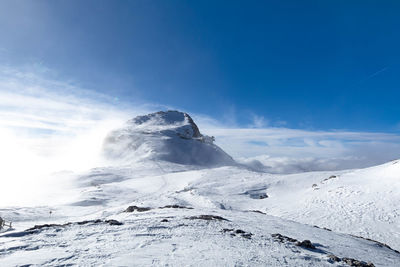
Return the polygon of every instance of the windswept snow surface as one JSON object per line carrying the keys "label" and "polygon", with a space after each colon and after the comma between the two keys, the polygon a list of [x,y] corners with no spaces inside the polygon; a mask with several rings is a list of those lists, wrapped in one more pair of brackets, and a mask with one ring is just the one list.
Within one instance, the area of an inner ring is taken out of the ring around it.
{"label": "windswept snow surface", "polygon": [[[322,179],[331,177],[331,173],[311,173],[299,175],[279,176],[253,172],[242,168],[229,166],[210,169],[175,164],[163,161],[146,161],[123,167],[98,168],[76,177],[76,188],[71,191],[71,196],[79,196],[60,206],[0,209],[2,216],[13,221],[15,230],[4,233],[0,236],[0,266],[14,266],[28,264],[46,265],[123,266],[163,265],[214,266],[346,266],[343,262],[331,263],[328,258],[328,254],[371,262],[378,266],[399,266],[400,254],[374,242],[352,236],[348,234],[360,235],[388,243],[394,248],[399,248],[398,227],[398,216],[396,212],[398,184],[396,180],[397,162],[369,169],[339,173],[336,178]],[[45,228],[31,233],[24,230],[36,224],[76,222],[91,219],[116,219],[124,225],[111,225],[104,223],[75,224]],[[299,240],[310,239],[317,249],[306,249],[289,242],[279,243],[271,235],[277,233]],[[128,213],[123,211],[130,205],[149,207],[149,211]],[[200,215],[215,215],[228,220],[214,220],[188,219]],[[253,234],[249,239],[240,234],[230,235],[238,230]],[[185,208],[160,208],[168,205],[178,205]],[[330,227],[333,231],[317,228],[312,226]],[[373,183],[375,175],[379,176],[379,181]],[[313,183],[317,183],[319,190],[314,190]],[[357,181],[364,181],[364,185],[359,185]],[[226,232],[222,229],[234,229]],[[289,220],[270,215],[280,216]]]}
{"label": "windswept snow surface", "polygon": [[[49,266],[287,266],[349,266],[343,261],[337,262],[328,257],[349,258],[372,263],[376,266],[400,266],[400,240],[400,160],[367,169],[335,172],[317,172],[286,175],[278,175],[256,172],[237,164],[209,139],[202,135],[188,115],[180,112],[161,112],[134,119],[124,127],[111,133],[104,145],[104,152],[114,160],[118,157],[125,159],[107,167],[100,167],[81,174],[66,173],[55,174],[54,179],[61,175],[73,185],[65,189],[63,193],[47,199],[48,205],[25,207],[0,207],[0,216],[13,224],[13,229],[0,233],[0,266],[44,265]],[[299,241],[310,240],[315,248],[298,247],[294,239]],[[48,226],[27,230],[35,225],[52,224]],[[130,205],[133,212],[125,212]],[[375,242],[364,238],[376,240],[383,243]],[[287,236],[280,238],[273,234]]]}

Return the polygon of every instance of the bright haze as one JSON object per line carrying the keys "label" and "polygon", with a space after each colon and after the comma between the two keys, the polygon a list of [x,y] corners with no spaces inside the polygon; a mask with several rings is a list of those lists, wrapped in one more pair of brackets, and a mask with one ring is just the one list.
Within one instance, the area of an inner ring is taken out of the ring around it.
{"label": "bright haze", "polygon": [[161,110],[180,110],[190,114],[204,134],[216,136],[216,143],[235,159],[248,164],[264,166],[264,170],[277,173],[358,168],[379,164],[400,157],[400,110],[399,99],[400,47],[398,11],[400,3],[395,1],[352,1],[228,1],[145,1],[0,1],[0,143],[1,175],[16,187],[21,181],[32,181],[32,177],[43,177],[50,172],[84,170],[101,164],[98,157],[105,136],[127,120],[137,116]]}

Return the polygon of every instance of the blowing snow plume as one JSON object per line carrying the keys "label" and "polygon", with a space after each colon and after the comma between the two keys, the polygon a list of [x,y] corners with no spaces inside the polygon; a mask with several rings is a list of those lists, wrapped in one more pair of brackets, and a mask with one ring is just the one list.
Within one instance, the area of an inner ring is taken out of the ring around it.
{"label": "blowing snow plume", "polygon": [[104,154],[105,158],[118,161],[120,160],[125,163],[143,160],[162,160],[175,163],[188,165],[211,166],[216,166],[231,165],[235,164],[234,160],[220,148],[213,143],[213,137],[202,135],[197,126],[189,115],[185,113],[177,111],[161,111],[143,116],[139,116],[127,122],[125,126],[110,133],[104,143]]}

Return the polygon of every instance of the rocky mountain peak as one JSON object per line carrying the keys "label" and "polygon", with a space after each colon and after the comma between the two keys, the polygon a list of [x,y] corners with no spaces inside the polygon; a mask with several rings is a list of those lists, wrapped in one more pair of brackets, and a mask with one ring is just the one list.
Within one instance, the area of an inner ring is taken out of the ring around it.
{"label": "rocky mountain peak", "polygon": [[170,110],[168,111],[161,111],[141,116],[138,116],[130,120],[121,128],[113,131],[109,134],[104,143],[104,154],[108,159],[112,159],[128,161],[133,161],[150,159],[153,160],[162,160],[181,164],[214,166],[221,165],[230,165],[234,164],[233,159],[214,143],[214,137],[203,135],[189,114],[183,112]]}

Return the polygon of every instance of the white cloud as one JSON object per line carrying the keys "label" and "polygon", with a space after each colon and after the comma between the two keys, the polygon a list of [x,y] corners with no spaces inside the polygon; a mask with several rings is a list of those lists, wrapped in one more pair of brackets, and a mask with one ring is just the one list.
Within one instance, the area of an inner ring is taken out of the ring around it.
{"label": "white cloud", "polygon": [[262,128],[267,127],[269,123],[267,119],[266,120],[263,116],[259,116],[255,114],[252,114],[252,125],[251,123],[250,128]]}
{"label": "white cloud", "polygon": [[46,177],[50,173],[64,170],[81,171],[97,166],[101,161],[100,152],[104,138],[109,131],[119,126],[133,116],[155,110],[159,108],[151,105],[138,105],[134,108],[107,96],[89,91],[70,84],[44,78],[47,73],[23,72],[8,68],[1,68],[0,74],[0,156],[2,181],[0,187],[0,203],[16,203],[16,198],[23,195],[25,201],[32,200],[34,196],[43,192],[43,187],[50,184]]}
{"label": "white cloud", "polygon": [[274,128],[252,129],[218,127],[214,125],[208,125],[200,121],[200,128],[205,133],[216,137],[216,143],[235,158],[239,159],[243,162],[249,162],[252,160],[257,160],[267,166],[264,170],[281,173],[301,171],[324,170],[334,170],[365,167],[380,164],[395,159],[400,158],[400,136],[395,134],[342,131],[312,131],[284,128]]}
{"label": "white cloud", "polygon": [[[2,182],[0,188],[0,203],[15,202],[15,198],[24,194],[24,200],[34,199],[35,194],[40,194],[50,184],[55,185],[44,178],[46,173],[64,170],[81,171],[100,164],[100,151],[104,137],[111,130],[134,116],[165,109],[165,106],[135,103],[125,103],[115,98],[90,91],[73,84],[50,79],[51,71],[40,67],[40,72],[22,71],[2,67],[0,73],[0,155]],[[400,158],[400,136],[393,134],[344,131],[311,131],[278,127],[267,127],[267,122],[263,117],[252,115],[253,125],[248,128],[238,128],[235,116],[235,111],[233,107],[228,110],[227,115],[222,122],[201,114],[191,114],[203,133],[215,136],[218,144],[235,158],[260,169],[277,173],[316,170],[331,170],[369,166]]]}

